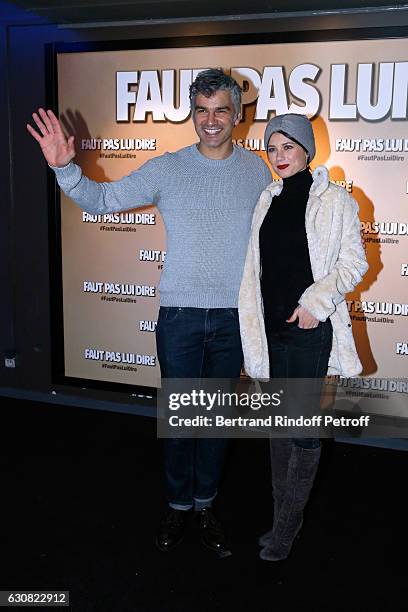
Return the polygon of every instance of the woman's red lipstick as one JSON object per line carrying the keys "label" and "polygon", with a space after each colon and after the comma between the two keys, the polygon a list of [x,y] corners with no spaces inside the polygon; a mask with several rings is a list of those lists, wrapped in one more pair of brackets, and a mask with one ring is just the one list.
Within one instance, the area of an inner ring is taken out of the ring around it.
{"label": "woman's red lipstick", "polygon": [[284,164],[282,165],[278,165],[277,168],[281,170],[285,169],[290,165],[288,164]]}

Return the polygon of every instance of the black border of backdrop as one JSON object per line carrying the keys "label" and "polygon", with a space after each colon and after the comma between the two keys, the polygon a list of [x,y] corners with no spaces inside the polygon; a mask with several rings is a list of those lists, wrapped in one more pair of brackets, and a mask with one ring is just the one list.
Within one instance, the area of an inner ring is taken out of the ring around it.
{"label": "black border of backdrop", "polygon": [[[408,26],[397,27],[386,27],[286,32],[255,33],[247,34],[243,31],[238,34],[198,36],[183,36],[135,40],[121,40],[67,43],[63,42],[45,44],[46,84],[47,82],[46,98],[47,108],[58,109],[58,88],[57,55],[61,53],[74,53],[87,52],[199,47],[265,44],[269,45],[290,43],[377,40],[399,38],[406,38],[408,47]],[[48,175],[50,283],[52,383],[111,391],[130,392],[139,397],[149,397],[158,395],[156,388],[82,378],[69,377],[65,375],[63,308],[62,257],[60,192],[53,173],[50,169]]]}

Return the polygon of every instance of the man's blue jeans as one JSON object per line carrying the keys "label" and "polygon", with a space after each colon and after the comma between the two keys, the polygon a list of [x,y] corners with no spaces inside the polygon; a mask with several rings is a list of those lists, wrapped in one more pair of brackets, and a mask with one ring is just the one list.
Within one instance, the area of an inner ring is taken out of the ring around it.
{"label": "man's blue jeans", "polygon": [[[175,307],[160,307],[156,332],[157,352],[163,378],[238,378],[243,360],[237,309],[231,308],[214,309]],[[165,439],[164,444],[165,474],[168,500],[171,507],[178,509],[187,509],[193,506],[197,509],[210,505],[217,492],[217,488],[224,461],[227,439]]]}

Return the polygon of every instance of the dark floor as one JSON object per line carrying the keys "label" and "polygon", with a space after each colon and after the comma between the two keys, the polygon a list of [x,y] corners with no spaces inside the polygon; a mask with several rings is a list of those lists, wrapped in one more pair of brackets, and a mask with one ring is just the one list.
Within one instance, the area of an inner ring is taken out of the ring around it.
{"label": "dark floor", "polygon": [[217,502],[218,513],[227,527],[234,555],[220,561],[201,548],[194,528],[179,548],[165,556],[154,548],[154,531],[164,503],[161,476],[161,456],[153,419],[121,414],[0,399],[0,471],[2,483],[0,533],[0,590],[70,590],[71,608],[76,612],[138,612],[247,611],[254,612],[329,611],[408,611],[407,572],[407,508],[406,495],[408,456],[406,452],[326,442],[319,474],[300,540],[287,561],[278,564],[260,561],[255,537],[269,527],[272,507],[266,441],[237,439],[231,443],[224,479]]}

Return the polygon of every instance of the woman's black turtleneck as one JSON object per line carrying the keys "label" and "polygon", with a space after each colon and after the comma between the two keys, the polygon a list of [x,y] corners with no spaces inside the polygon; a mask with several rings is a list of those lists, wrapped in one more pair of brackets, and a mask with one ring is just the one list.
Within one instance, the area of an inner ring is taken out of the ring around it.
{"label": "woman's black turtleneck", "polygon": [[271,205],[260,229],[260,253],[262,270],[261,283],[266,328],[270,331],[279,331],[288,327],[286,321],[298,305],[298,301],[305,289],[313,283],[313,279],[309,255],[305,225],[305,212],[312,180],[310,170],[306,169],[284,180],[281,195],[273,197]]}

